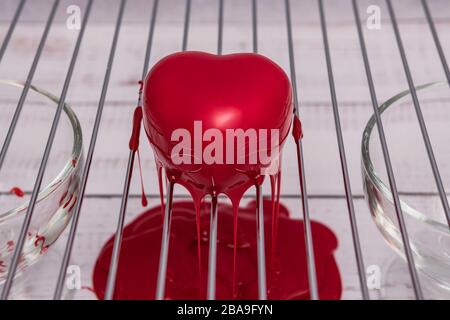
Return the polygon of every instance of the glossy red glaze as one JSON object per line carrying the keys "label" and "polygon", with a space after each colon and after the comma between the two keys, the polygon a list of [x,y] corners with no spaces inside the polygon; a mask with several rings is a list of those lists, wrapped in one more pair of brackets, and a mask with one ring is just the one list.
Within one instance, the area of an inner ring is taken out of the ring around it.
{"label": "glossy red glaze", "polygon": [[[233,207],[219,203],[217,283],[217,299],[258,299],[256,228],[255,201],[239,209],[239,227],[237,231],[236,254],[236,292],[233,296],[233,258],[234,254],[233,215]],[[124,228],[123,239],[119,261],[114,299],[154,299],[161,242],[161,207],[155,207],[142,214]],[[290,219],[288,209],[280,203],[279,210],[277,244],[272,251],[272,201],[264,200],[266,247],[267,281],[269,299],[309,299],[306,258],[302,220]],[[206,291],[207,273],[203,271],[201,280],[199,279],[197,246],[196,211],[192,201],[174,202],[168,266],[166,294],[166,299],[206,299]],[[342,286],[339,272],[333,253],[338,245],[336,237],[332,231],[323,225],[313,221],[312,230],[317,272],[319,295],[321,299],[337,299],[341,298]],[[93,284],[95,292],[101,300],[104,296],[105,286],[109,268],[114,238],[112,237],[107,242],[99,254],[93,274]],[[208,264],[209,230],[209,203],[205,203],[200,218],[200,241],[202,253],[201,262],[202,270],[207,270]]]}
{"label": "glossy red glaze", "polygon": [[10,193],[17,196],[18,197],[24,197],[25,193],[21,188],[17,187],[14,187],[10,189]]}
{"label": "glossy red glaze", "polygon": [[[231,198],[238,199],[255,181],[264,166],[259,162],[253,164],[226,164],[174,164],[171,158],[172,148],[178,143],[170,140],[174,130],[181,128],[187,129],[194,138],[194,121],[202,121],[203,132],[214,127],[222,132],[222,136],[226,138],[226,129],[267,129],[278,129],[280,149],[289,131],[292,115],[292,92],[289,79],[281,68],[269,59],[261,55],[248,53],[225,55],[221,56],[199,52],[182,52],[169,55],[158,62],[148,74],[144,87],[144,126],[157,158],[176,182],[186,187],[196,200],[213,191],[226,194]],[[203,142],[202,150],[209,142]],[[246,153],[247,149],[238,154]],[[235,149],[235,155],[240,151]],[[274,149],[271,144],[269,150]]]}

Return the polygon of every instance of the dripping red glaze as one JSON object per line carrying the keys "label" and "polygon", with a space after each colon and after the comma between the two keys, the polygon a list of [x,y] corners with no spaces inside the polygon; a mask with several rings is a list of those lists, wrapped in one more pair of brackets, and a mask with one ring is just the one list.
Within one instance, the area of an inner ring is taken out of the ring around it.
{"label": "dripping red glaze", "polygon": [[141,161],[139,149],[137,149],[137,153],[139,172],[140,176],[141,194],[141,203],[143,207],[146,207],[148,204],[148,202],[145,191],[144,186],[143,174],[142,169]]}
{"label": "dripping red glaze", "polygon": [[14,187],[10,189],[10,193],[16,196],[22,198],[20,197],[24,197],[25,193],[21,188],[17,187]]}
{"label": "dripping red glaze", "polygon": [[142,115],[142,107],[138,106],[137,106],[134,111],[133,118],[133,122],[132,133],[129,142],[129,149],[133,151],[137,151],[139,146],[140,131],[141,127]]}
{"label": "dripping red glaze", "polygon": [[[208,144],[196,138],[196,128],[193,123],[201,120],[201,130],[216,129],[226,138],[226,129],[237,130],[279,130],[279,140],[267,146],[268,154],[277,147],[281,148],[288,134],[292,117],[292,91],[288,77],[280,67],[264,56],[248,53],[225,55],[221,56],[199,52],[180,52],[168,56],[159,61],[148,74],[144,86],[144,108],[143,117],[145,131],[155,152],[156,158],[168,172],[173,181],[187,188],[197,205],[203,196],[214,192],[226,194],[236,206],[244,192],[256,183],[262,172],[268,165],[264,165],[258,160],[255,164],[247,161],[243,164],[237,164],[236,157],[244,157],[249,160],[249,150],[243,150],[234,145],[234,161],[208,164],[199,160]],[[172,149],[177,142],[172,141],[172,133],[179,128],[187,130],[192,138],[191,145],[195,146],[187,156],[191,159],[191,164],[175,164],[171,156]],[[224,151],[223,160],[225,156],[225,141],[221,142]],[[196,150],[201,150],[199,155]]]}
{"label": "dripping red glaze", "polygon": [[[224,194],[231,200],[232,206],[221,204],[219,208],[219,228],[217,298],[257,299],[256,258],[255,202],[244,208],[239,207],[242,196],[250,187],[262,184],[266,175],[270,175],[272,199],[264,202],[266,218],[268,270],[269,297],[273,299],[309,298],[304,254],[293,254],[300,247],[303,251],[302,222],[290,219],[286,209],[279,204],[281,173],[281,149],[288,134],[292,118],[292,90],[288,78],[282,69],[269,59],[258,54],[238,54],[219,56],[198,52],[184,52],[170,55],[157,63],[147,76],[145,83],[140,82],[139,96],[144,92],[144,107],[136,107],[133,119],[133,129],[129,145],[130,150],[138,153],[139,168],[141,172],[142,204],[146,203],[139,152],[140,123],[143,118],[145,131],[154,150],[162,206],[147,211],[125,228],[123,244],[116,289],[116,298],[152,299],[154,295],[158,261],[138,252],[147,252],[158,257],[161,235],[161,219],[164,215],[162,172],[164,168],[169,181],[183,186],[191,193],[194,202],[175,202],[173,209],[171,248],[169,256],[167,299],[205,298],[206,276],[201,270],[207,269],[207,255],[202,254],[208,247],[209,218],[207,212],[210,204],[204,202],[204,196]],[[322,259],[318,272],[322,299],[336,299],[340,297],[341,285],[338,270],[332,253],[338,244],[332,232],[318,223],[313,223],[313,232],[319,239],[316,250],[316,259]],[[250,150],[250,141],[246,141],[245,146],[234,145],[231,149],[233,160],[229,162],[228,140],[206,139],[202,135],[208,130],[216,130],[223,139],[229,130],[245,132],[251,129],[257,132],[277,130],[277,140],[266,136],[270,142],[262,146],[258,136],[256,150]],[[103,295],[113,240],[109,240],[98,259],[94,274],[94,288],[99,298]],[[174,141],[172,134],[181,128],[189,134],[190,145],[185,155],[191,163],[174,163],[171,151],[178,141]],[[222,147],[222,160],[207,164],[202,157],[212,141]],[[270,155],[270,163],[263,163],[258,157],[256,163],[248,161],[252,152],[259,152],[263,149]],[[295,116],[292,134],[296,140],[302,139],[301,121]],[[238,157],[244,157],[245,163],[237,161]],[[257,189],[256,198],[262,197]]]}
{"label": "dripping red glaze", "polygon": [[[130,151],[137,153],[139,173],[140,177],[141,195],[141,203],[143,207],[147,206],[148,202],[145,191],[144,186],[143,174],[139,149],[140,134],[141,130],[142,114],[142,107],[139,105],[135,108],[133,116],[132,133],[129,142],[129,147]],[[139,97],[142,93],[142,88],[143,84],[142,81],[139,81],[140,88],[139,91]],[[132,174],[132,168],[130,174]]]}
{"label": "dripping red glaze", "polygon": [[[217,281],[217,299],[257,299],[257,269],[255,201],[239,209],[239,227],[236,234],[237,240],[234,247],[233,220],[233,208],[225,204],[219,204]],[[119,262],[115,294],[114,299],[154,299],[161,238],[161,207],[155,207],[143,213],[124,228],[123,240]],[[271,247],[272,241],[271,233],[272,201],[265,200],[266,255],[269,299],[308,299],[309,295],[302,220],[290,219],[287,208],[279,204],[277,244],[273,251]],[[206,295],[206,274],[202,272],[200,280],[198,268],[198,240],[196,222],[197,214],[193,203],[189,201],[173,203],[173,215],[168,264],[166,299],[204,299]],[[340,275],[333,253],[337,247],[337,240],[332,231],[320,223],[312,222],[312,229],[317,270],[319,293],[321,299],[337,299],[341,297],[342,287]],[[98,298],[103,299],[109,267],[114,238],[110,238],[98,256],[93,275],[93,288]],[[200,218],[200,243],[203,254],[201,258],[202,270],[207,270],[209,229],[209,203],[204,203]],[[233,294],[233,256],[236,247],[236,288]]]}
{"label": "dripping red glaze", "polygon": [[292,133],[295,140],[296,141],[300,140],[303,136],[303,133],[301,123],[298,117],[299,116],[294,116],[293,123],[293,128]]}

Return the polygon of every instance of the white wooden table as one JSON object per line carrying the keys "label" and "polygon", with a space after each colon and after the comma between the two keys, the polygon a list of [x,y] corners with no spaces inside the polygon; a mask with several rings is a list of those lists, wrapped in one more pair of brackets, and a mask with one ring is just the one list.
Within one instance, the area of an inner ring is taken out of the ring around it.
{"label": "white wooden table", "polygon": [[[83,284],[90,287],[92,269],[99,250],[115,229],[128,156],[127,146],[133,109],[137,98],[137,82],[142,66],[152,1],[130,0],[125,13],[104,111],[73,254],[73,261],[81,267]],[[339,247],[336,254],[344,286],[343,299],[360,298],[360,293],[341,172],[316,1],[292,1],[296,62],[301,116],[305,133],[304,147],[311,216],[330,227],[339,237]],[[407,279],[387,275],[386,269],[395,255],[385,242],[371,219],[363,194],[360,170],[360,149],[361,133],[372,112],[369,93],[349,0],[325,1],[334,72],[354,199],[366,266],[375,265],[382,269],[382,290],[370,290],[373,299],[388,293],[392,296],[413,297]],[[83,127],[85,150],[88,145],[102,84],[119,1],[95,1],[67,99],[77,114]],[[415,83],[420,84],[445,78],[419,0],[400,0],[394,2]],[[384,1],[364,0],[360,4],[362,17],[368,5],[375,4],[381,7],[381,30],[364,29],[377,92],[380,102],[407,88],[406,82]],[[27,4],[4,58],[0,65],[0,77],[24,82],[30,66],[51,4],[51,0],[39,0]],[[78,32],[66,28],[66,7],[74,3],[84,8],[85,0],[63,0],[32,84],[59,95]],[[261,0],[259,6],[259,51],[275,60],[288,72],[289,68],[283,1]],[[151,58],[151,64],[164,56],[181,48],[185,1],[165,0],[160,3]],[[251,21],[250,0],[225,0],[224,53],[251,51]],[[217,40],[217,2],[210,0],[193,0],[188,49],[215,52]],[[34,162],[9,162],[0,191],[7,192],[10,185],[19,185],[30,191],[41,159],[37,156]],[[282,194],[288,196],[299,194],[296,160],[292,141],[285,148]],[[450,51],[450,2],[434,0],[430,2],[444,50]],[[142,136],[142,154],[147,193],[157,195],[157,186],[153,157]],[[0,3],[0,42],[4,36],[18,1],[8,0]],[[138,179],[133,179],[127,217],[128,221],[141,212]],[[301,214],[300,198],[283,197],[282,201],[298,218]],[[46,279],[36,280],[43,286],[52,287],[59,263],[53,263]],[[9,120],[4,116],[0,126],[0,142],[4,138]],[[79,292],[77,298],[92,297],[89,292]],[[63,248],[66,240],[62,236],[56,247]],[[152,198],[149,205],[158,205],[158,198]],[[421,201],[411,196],[411,201]]]}

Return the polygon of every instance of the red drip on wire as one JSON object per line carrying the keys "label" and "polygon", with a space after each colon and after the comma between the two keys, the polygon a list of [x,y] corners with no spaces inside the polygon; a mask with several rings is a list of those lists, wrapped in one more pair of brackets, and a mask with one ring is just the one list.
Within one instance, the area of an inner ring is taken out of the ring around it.
{"label": "red drip on wire", "polygon": [[141,192],[141,202],[143,207],[146,207],[148,203],[146,195],[144,188],[144,186],[142,170],[141,162],[139,149],[137,149],[137,154],[139,170],[140,174]]}
{"label": "red drip on wire", "polygon": [[14,186],[16,187],[12,187],[9,192],[14,195],[21,198],[24,197],[25,193],[21,188]]}
{"label": "red drip on wire", "polygon": [[[143,176],[140,156],[139,147],[139,143],[141,126],[143,115],[142,106],[138,105],[134,111],[133,120],[133,124],[132,133],[129,142],[129,149],[133,152],[137,152],[138,163],[140,176],[141,192],[141,200],[142,206],[146,207],[148,203],[144,187]],[[139,89],[139,101],[140,103],[143,87],[143,81],[139,81],[140,88]]]}
{"label": "red drip on wire", "polygon": [[134,111],[133,120],[133,124],[132,133],[129,142],[129,148],[130,150],[135,152],[138,150],[139,146],[139,142],[141,126],[142,118],[143,116],[142,112],[142,108],[141,106],[137,106]]}
{"label": "red drip on wire", "polygon": [[295,140],[295,141],[299,141],[303,136],[302,126],[300,121],[297,115],[295,115],[293,121],[293,128],[292,133]]}

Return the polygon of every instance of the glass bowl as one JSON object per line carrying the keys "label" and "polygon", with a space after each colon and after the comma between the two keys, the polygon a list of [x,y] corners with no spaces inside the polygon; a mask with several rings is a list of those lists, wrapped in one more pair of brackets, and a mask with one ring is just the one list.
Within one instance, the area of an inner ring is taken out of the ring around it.
{"label": "glass bowl", "polygon": [[[58,102],[58,98],[31,85],[3,166],[0,170],[0,283],[4,281],[20,230],[23,222],[46,143]],[[83,162],[82,153],[82,133],[80,124],[75,114],[69,106],[65,103],[40,191],[38,197],[17,272],[19,274],[42,257],[62,233],[70,220],[79,189],[80,174]],[[0,80],[0,146],[3,142],[24,85],[12,81]]]}
{"label": "glass bowl", "polygon": [[[394,173],[400,196],[402,210],[404,215],[416,265],[421,275],[435,283],[439,287],[450,290],[450,233],[429,161],[412,100],[409,91],[405,91],[390,99],[379,107],[393,166]],[[365,195],[374,221],[385,239],[394,250],[404,258],[404,252],[391,193],[374,114],[368,122],[363,133],[362,144],[362,175]],[[447,82],[436,82],[417,87],[417,92],[435,155],[446,191],[450,191],[450,88]]]}

